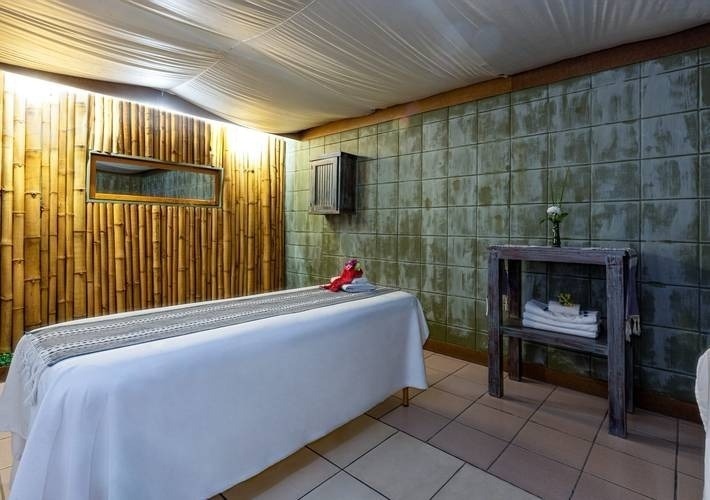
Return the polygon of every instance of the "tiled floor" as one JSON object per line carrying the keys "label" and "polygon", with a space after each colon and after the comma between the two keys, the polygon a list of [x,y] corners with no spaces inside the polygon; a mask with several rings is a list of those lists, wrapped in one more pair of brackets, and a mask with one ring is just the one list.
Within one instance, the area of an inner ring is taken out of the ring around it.
{"label": "tiled floor", "polygon": [[[361,499],[508,500],[536,498],[563,499],[639,499],[680,500],[701,499],[702,490],[704,433],[700,425],[643,411],[629,416],[629,437],[625,440],[607,435],[607,402],[603,399],[534,381],[516,382],[505,379],[505,399],[495,399],[487,395],[487,368],[426,352],[427,373],[431,387],[425,391],[414,391],[410,407],[402,407],[399,393],[325,437],[304,448],[255,477],[220,494],[215,499],[256,499],[355,500]],[[0,434],[0,474],[4,489],[9,478],[9,439]]]}

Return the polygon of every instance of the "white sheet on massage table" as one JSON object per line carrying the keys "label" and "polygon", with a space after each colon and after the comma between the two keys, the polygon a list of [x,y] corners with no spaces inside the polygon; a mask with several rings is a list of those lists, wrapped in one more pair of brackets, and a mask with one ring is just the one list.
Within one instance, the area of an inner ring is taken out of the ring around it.
{"label": "white sheet on massage table", "polygon": [[704,470],[704,477],[705,477],[703,497],[704,500],[710,500],[710,443],[708,429],[710,426],[710,350],[706,350],[700,357],[698,361],[697,367],[695,391],[696,398],[706,434],[705,443]]}
{"label": "white sheet on massage table", "polygon": [[23,452],[10,494],[12,499],[187,499],[206,498],[246,479],[362,413],[404,386],[427,388],[421,347],[429,334],[418,299],[408,293],[396,292],[376,297],[174,338],[72,358],[46,369],[40,381],[38,404],[28,412],[22,408],[22,389],[13,363],[0,404],[0,428],[27,437],[26,442],[13,436],[15,452]]}

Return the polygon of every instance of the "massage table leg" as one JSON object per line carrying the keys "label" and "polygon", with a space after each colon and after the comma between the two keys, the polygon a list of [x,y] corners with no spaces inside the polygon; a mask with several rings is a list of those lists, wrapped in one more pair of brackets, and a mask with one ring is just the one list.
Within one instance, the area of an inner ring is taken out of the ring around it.
{"label": "massage table leg", "polygon": [[406,387],[402,389],[402,394],[403,406],[408,407],[409,405],[409,389],[410,388]]}

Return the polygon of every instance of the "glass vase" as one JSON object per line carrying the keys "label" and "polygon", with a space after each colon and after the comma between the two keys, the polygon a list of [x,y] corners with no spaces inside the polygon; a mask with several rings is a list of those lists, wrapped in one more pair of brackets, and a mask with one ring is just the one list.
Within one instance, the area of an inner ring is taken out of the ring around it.
{"label": "glass vase", "polygon": [[560,247],[561,245],[560,230],[560,222],[558,221],[552,221],[552,246],[555,247]]}

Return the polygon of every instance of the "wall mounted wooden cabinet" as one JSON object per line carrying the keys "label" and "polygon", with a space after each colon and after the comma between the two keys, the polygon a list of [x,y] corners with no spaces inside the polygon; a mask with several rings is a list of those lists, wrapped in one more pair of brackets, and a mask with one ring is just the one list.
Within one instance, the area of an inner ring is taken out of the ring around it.
{"label": "wall mounted wooden cabinet", "polygon": [[348,153],[336,152],[319,156],[310,162],[310,199],[309,212],[313,214],[335,214],[355,212],[356,164],[357,157]]}
{"label": "wall mounted wooden cabinet", "polygon": [[205,166],[167,162],[149,158],[124,156],[91,151],[90,156],[88,173],[89,201],[107,201],[174,204],[198,206],[219,206],[221,200],[222,178],[222,169],[209,166]]}

